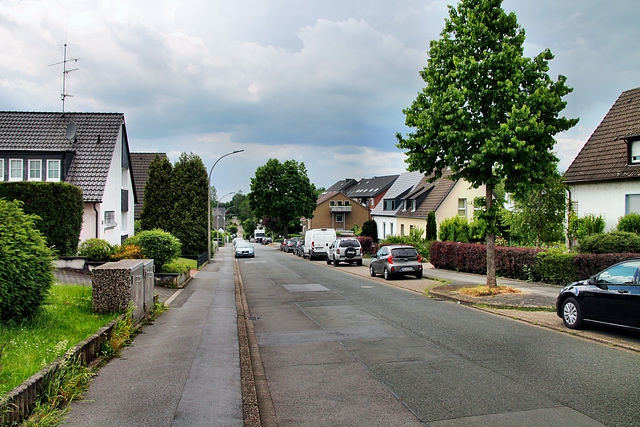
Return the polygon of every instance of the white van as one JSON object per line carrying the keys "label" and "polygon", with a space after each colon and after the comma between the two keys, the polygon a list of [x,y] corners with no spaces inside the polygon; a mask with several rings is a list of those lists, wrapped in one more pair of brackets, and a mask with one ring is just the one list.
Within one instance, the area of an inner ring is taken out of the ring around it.
{"label": "white van", "polygon": [[336,239],[336,233],[335,229],[329,228],[324,228],[320,229],[316,229],[308,230],[305,235],[303,258],[309,257],[310,261],[316,258],[326,258],[328,248]]}

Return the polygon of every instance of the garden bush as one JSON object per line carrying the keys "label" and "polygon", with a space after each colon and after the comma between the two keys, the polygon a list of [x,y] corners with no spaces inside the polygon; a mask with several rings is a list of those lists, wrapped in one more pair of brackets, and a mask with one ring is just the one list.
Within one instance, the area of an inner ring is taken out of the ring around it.
{"label": "garden bush", "polygon": [[537,271],[541,278],[542,282],[558,285],[566,284],[578,280],[575,262],[574,259],[577,255],[574,253],[562,253],[542,252],[537,254]]}
{"label": "garden bush", "polygon": [[35,226],[36,216],[25,214],[21,207],[23,202],[0,199],[0,321],[5,322],[23,320],[35,314],[45,301],[48,292],[53,283],[52,262],[53,252],[48,248],[45,237]]}
{"label": "garden bush", "polygon": [[145,256],[140,247],[135,245],[124,245],[115,248],[115,252],[110,257],[112,261],[118,261],[124,259],[144,259]]}
{"label": "garden bush", "polygon": [[357,236],[358,241],[359,241],[363,251],[363,253],[371,255],[373,253],[374,247],[373,240],[371,237],[367,236]]}
{"label": "garden bush", "polygon": [[109,261],[111,256],[115,253],[115,248],[106,241],[102,239],[95,238],[91,238],[82,242],[78,249],[78,254],[81,256],[86,256],[89,261]]}
{"label": "garden bush", "polygon": [[578,249],[580,253],[594,253],[598,254],[613,253],[621,253],[640,252],[640,236],[632,232],[615,231],[605,234],[597,234],[592,236],[588,236],[580,240]]}
{"label": "garden bush", "polygon": [[376,220],[370,219],[372,220],[368,220],[363,223],[362,228],[360,235],[363,236],[367,236],[371,238],[374,243],[378,243],[378,236],[377,225],[375,221]]}
{"label": "garden bush", "polygon": [[439,232],[438,236],[440,241],[449,241],[465,243],[469,243],[469,224],[467,218],[456,216],[443,220],[440,224]]}
{"label": "garden bush", "polygon": [[157,270],[161,269],[163,265],[177,258],[181,255],[181,243],[176,237],[169,233],[159,229],[155,229],[142,232],[127,239],[125,245],[135,245],[140,247],[146,258],[153,259]]}
{"label": "garden bush", "polygon": [[617,231],[630,232],[640,234],[640,215],[636,213],[630,213],[620,218],[617,227]]}

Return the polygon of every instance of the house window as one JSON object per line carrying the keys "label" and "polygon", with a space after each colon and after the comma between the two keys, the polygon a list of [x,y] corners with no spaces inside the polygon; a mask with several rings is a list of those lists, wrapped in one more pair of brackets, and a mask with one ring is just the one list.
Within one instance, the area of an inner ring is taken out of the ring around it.
{"label": "house window", "polygon": [[636,213],[640,214],[640,194],[629,194],[624,198],[626,198],[625,203],[625,214]]}
{"label": "house window", "polygon": [[462,199],[458,199],[458,216],[463,217],[467,217],[467,199],[461,198]]}
{"label": "house window", "polygon": [[640,164],[640,140],[634,140],[636,141],[632,141],[629,143],[630,149],[630,163],[633,164]]}
{"label": "house window", "polygon": [[405,229],[404,224],[401,224],[400,236],[404,236],[405,232]]}
{"label": "house window", "polygon": [[343,202],[344,201],[340,200],[338,202],[337,200],[337,205],[339,206],[343,206]]}
{"label": "house window", "polygon": [[341,214],[337,214],[336,217],[336,222],[341,222],[345,221],[343,219],[343,215]]}
{"label": "house window", "polygon": [[9,164],[10,162],[9,170],[10,174],[9,175],[9,181],[22,181],[23,177],[23,159],[10,159]]}
{"label": "house window", "polygon": [[5,163],[4,159],[0,159],[0,181],[4,181],[4,163]]}
{"label": "house window", "polygon": [[394,210],[395,208],[395,200],[385,200],[384,203],[384,210]]}
{"label": "house window", "polygon": [[42,161],[40,160],[29,160],[28,163],[29,167],[28,180],[31,181],[41,181],[42,179]]}
{"label": "house window", "polygon": [[330,205],[331,207],[335,206],[335,201],[330,201]]}
{"label": "house window", "polygon": [[47,181],[55,182],[59,182],[60,180],[60,160],[47,160]]}
{"label": "house window", "polygon": [[114,228],[118,225],[117,224],[115,220],[115,211],[105,211],[104,216],[104,224],[105,228]]}
{"label": "house window", "polygon": [[393,229],[393,223],[390,223],[390,234],[392,237],[394,232]]}
{"label": "house window", "polygon": [[412,211],[415,211],[417,206],[417,204],[416,199],[412,199],[411,202],[412,207]]}

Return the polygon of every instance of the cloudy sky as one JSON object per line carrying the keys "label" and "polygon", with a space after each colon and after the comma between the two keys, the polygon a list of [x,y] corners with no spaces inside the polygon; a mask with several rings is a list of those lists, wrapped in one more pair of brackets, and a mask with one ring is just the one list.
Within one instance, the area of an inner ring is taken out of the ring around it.
{"label": "cloudy sky", "polygon": [[[407,133],[401,109],[409,107],[424,84],[418,73],[426,63],[429,41],[438,38],[453,1],[401,0],[149,0],[0,0],[0,109],[24,111],[61,111],[62,65],[50,65],[63,60],[63,44],[68,44],[68,58],[79,58],[67,80],[65,111],[124,112],[131,152],[166,152],[174,162],[183,151],[198,154],[209,169],[221,155],[234,150],[246,150],[220,161],[212,173],[212,183],[220,195],[233,191],[250,192],[250,177],[270,158],[305,162],[311,181],[319,187],[328,187],[338,180],[400,173],[405,170],[404,155],[396,146],[395,132]],[[547,47],[556,55],[549,73],[553,79],[565,74],[574,92],[567,97],[566,116],[581,119],[573,130],[557,136],[561,170],[565,170],[621,92],[640,86],[640,2],[633,0],[504,0],[503,9],[515,13],[526,34],[525,54],[531,58]]]}

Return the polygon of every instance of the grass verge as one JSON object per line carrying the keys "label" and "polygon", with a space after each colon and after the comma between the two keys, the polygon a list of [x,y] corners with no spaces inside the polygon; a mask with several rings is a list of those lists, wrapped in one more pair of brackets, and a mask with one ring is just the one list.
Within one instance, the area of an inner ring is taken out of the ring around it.
{"label": "grass verge", "polygon": [[92,303],[91,288],[77,285],[55,285],[51,288],[47,302],[39,313],[31,319],[17,323],[0,325],[0,346],[4,345],[0,354],[0,392],[5,393],[17,386],[78,343],[82,341],[118,316],[118,313],[94,314],[91,307]]}
{"label": "grass verge", "polygon": [[480,285],[473,287],[466,287],[459,289],[459,293],[466,295],[476,297],[493,296],[505,294],[522,294],[522,291],[508,286],[497,286],[491,287],[484,285]]}

